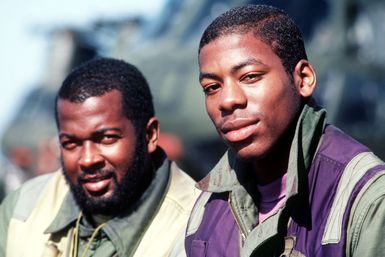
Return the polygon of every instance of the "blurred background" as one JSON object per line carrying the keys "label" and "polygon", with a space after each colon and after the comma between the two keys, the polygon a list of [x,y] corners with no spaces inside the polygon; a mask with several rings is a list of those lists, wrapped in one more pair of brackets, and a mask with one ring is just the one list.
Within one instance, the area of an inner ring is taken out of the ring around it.
{"label": "blurred background", "polygon": [[385,50],[385,2],[381,0],[221,0],[148,0],[136,1],[116,0],[107,2],[99,0],[61,1],[38,0],[27,2],[16,0],[3,0],[0,4],[0,32],[2,36],[0,51],[0,80],[1,84],[0,121],[1,155],[0,160],[0,197],[33,176],[52,171],[59,167],[59,160],[54,117],[54,96],[61,82],[72,68],[95,56],[107,56],[123,59],[139,67],[148,80],[153,93],[157,116],[161,122],[161,144],[171,157],[197,180],[210,170],[225,150],[205,112],[204,97],[198,81],[197,46],[203,30],[216,16],[232,7],[252,3],[269,4],[286,10],[297,23],[304,34],[308,56],[316,69],[319,81],[316,96],[317,101],[327,108],[329,121],[372,148],[378,156],[385,158]]}

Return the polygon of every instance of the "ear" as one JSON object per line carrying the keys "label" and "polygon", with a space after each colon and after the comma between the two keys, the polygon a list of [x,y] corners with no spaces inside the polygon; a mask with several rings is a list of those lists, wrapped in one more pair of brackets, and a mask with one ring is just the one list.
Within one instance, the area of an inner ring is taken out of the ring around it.
{"label": "ear", "polygon": [[150,118],[146,126],[146,135],[147,151],[150,155],[152,153],[156,150],[158,143],[160,127],[159,122],[156,117],[151,117],[153,118]]}
{"label": "ear", "polygon": [[297,89],[297,90],[302,97],[307,98],[311,97],[316,87],[316,75],[314,70],[311,64],[306,60],[302,59],[296,65],[293,73],[293,77],[295,85]]}

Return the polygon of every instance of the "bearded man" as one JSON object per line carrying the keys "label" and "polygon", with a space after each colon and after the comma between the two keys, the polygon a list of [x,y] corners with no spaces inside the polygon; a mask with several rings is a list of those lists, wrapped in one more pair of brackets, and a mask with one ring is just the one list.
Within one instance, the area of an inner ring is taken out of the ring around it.
{"label": "bearded man", "polygon": [[56,119],[58,130],[61,154],[62,170],[30,180],[18,190],[7,197],[0,208],[0,256],[176,256],[183,253],[183,235],[188,216],[197,195],[193,180],[172,163],[158,145],[159,123],[155,116],[151,93],[145,78],[137,68],[123,61],[105,58],[100,58],[89,62],[72,71],[64,81],[57,95],[56,102]]}

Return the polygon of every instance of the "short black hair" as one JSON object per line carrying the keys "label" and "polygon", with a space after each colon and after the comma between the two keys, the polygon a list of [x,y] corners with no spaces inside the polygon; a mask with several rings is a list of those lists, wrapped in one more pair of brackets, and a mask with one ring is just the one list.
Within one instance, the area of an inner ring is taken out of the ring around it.
{"label": "short black hair", "polygon": [[87,62],[73,70],[66,78],[63,82],[57,94],[55,104],[55,115],[57,126],[59,127],[57,104],[59,99],[68,100],[75,103],[79,103],[83,102],[90,97],[101,96],[113,90],[118,90],[122,96],[122,106],[124,114],[128,119],[132,121],[137,131],[142,130],[146,125],[149,119],[155,115],[151,92],[147,82],[144,76],[135,66],[124,61],[111,58],[97,58]]}
{"label": "short black hair", "polygon": [[201,38],[199,46],[199,53],[203,47],[217,38],[231,34],[244,34],[252,32],[254,36],[270,46],[276,55],[280,58],[285,70],[291,78],[296,65],[302,58],[307,60],[307,56],[302,35],[299,28],[289,16],[284,11],[274,7],[265,5],[247,5],[234,8],[218,16],[205,30]]}

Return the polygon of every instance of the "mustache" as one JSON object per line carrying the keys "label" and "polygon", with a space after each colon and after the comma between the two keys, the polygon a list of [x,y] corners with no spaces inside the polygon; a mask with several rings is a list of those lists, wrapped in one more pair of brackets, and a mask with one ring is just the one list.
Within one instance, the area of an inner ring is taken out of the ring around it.
{"label": "mustache", "polygon": [[98,170],[94,170],[91,172],[81,172],[83,173],[79,174],[78,181],[86,181],[97,180],[101,178],[111,177],[115,178],[116,177],[116,173],[115,170],[111,169],[105,169],[107,170],[99,169]]}

